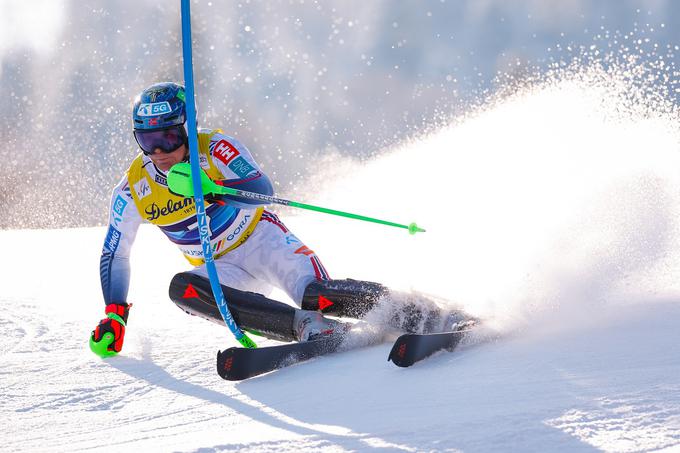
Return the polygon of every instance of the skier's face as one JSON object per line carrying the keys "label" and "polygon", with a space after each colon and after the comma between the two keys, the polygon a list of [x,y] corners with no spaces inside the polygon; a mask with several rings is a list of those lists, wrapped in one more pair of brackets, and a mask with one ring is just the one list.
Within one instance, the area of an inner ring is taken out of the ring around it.
{"label": "skier's face", "polygon": [[187,153],[187,149],[186,145],[182,145],[174,151],[167,153],[163,152],[160,148],[156,148],[153,154],[148,155],[153,162],[161,171],[166,172],[174,165],[181,162],[185,159]]}

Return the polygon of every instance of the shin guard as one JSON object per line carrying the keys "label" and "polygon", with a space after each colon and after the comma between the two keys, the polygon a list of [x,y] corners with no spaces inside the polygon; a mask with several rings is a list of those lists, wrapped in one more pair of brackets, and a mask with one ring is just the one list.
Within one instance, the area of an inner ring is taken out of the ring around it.
{"label": "shin guard", "polygon": [[[275,301],[256,293],[238,290],[222,285],[222,289],[230,312],[234,319],[241,329],[254,331],[268,338],[283,341],[292,341],[297,340],[294,325],[295,313],[297,309],[281,302]],[[202,277],[186,271],[175,275],[170,283],[169,296],[181,309],[190,314],[224,325],[224,322],[215,301],[209,281]]]}
{"label": "shin guard", "polygon": [[370,311],[380,305],[379,310],[386,323],[401,331],[422,333],[439,331],[442,323],[444,314],[437,304],[428,297],[417,293],[408,293],[392,291],[378,283],[347,279],[341,280],[314,281],[306,288],[302,302],[302,309],[307,310],[317,310],[329,315],[362,318]]}
{"label": "shin guard", "polygon": [[347,279],[342,280],[335,280],[315,281],[309,284],[305,290],[301,306],[305,310],[318,310],[326,314],[338,316],[345,316],[355,318],[361,318],[376,305],[381,298],[390,291],[384,286],[377,283]]}

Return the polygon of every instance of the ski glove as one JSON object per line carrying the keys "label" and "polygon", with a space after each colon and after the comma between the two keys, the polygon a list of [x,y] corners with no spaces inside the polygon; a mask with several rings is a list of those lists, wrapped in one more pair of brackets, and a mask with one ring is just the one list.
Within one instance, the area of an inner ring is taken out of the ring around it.
{"label": "ski glove", "polygon": [[96,328],[92,331],[89,343],[91,351],[103,358],[113,356],[121,351],[123,344],[127,320],[131,304],[123,303],[120,304],[112,303],[106,306],[105,312],[107,317],[101,320]]}

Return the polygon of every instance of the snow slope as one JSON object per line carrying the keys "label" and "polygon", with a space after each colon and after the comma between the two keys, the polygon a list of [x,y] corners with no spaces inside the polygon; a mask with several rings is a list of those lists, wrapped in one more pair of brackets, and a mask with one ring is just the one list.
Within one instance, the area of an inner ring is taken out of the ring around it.
{"label": "snow slope", "polygon": [[286,224],[320,256],[334,276],[377,280],[397,288],[423,290],[459,303],[486,319],[495,333],[452,354],[440,354],[408,370],[387,363],[388,343],[323,358],[241,383],[223,382],[214,371],[215,351],[235,344],[225,328],[185,315],[167,299],[167,284],[174,273],[187,268],[177,251],[152,227],[142,227],[133,254],[132,311],[123,355],[102,362],[87,350],[87,336],[102,314],[97,263],[105,229],[0,231],[1,325],[5,334],[0,346],[2,443],[4,451],[73,451],[97,449],[180,451],[443,451],[639,451],[680,449],[680,300],[679,273],[680,163],[676,113],[653,105],[643,112],[619,95],[625,91],[605,74],[593,74],[520,92],[446,128],[364,163],[329,160],[331,169],[309,184],[309,202],[424,226],[429,232],[411,238],[404,231],[316,214],[284,215]]}

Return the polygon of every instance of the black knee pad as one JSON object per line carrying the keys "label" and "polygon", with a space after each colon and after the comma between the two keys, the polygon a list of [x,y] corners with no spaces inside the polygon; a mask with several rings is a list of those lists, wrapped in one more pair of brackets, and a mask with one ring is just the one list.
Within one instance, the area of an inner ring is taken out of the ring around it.
{"label": "black knee pad", "polygon": [[[293,324],[296,308],[280,302],[269,299],[261,294],[239,290],[221,285],[229,311],[240,329],[256,331],[266,337],[282,341],[292,341],[296,339]],[[184,272],[175,275],[170,283],[169,294],[170,298],[176,305],[189,314],[198,316],[213,322],[224,325],[224,321],[214,299],[209,280],[205,278],[189,272]]]}
{"label": "black knee pad", "polygon": [[381,298],[389,292],[385,286],[377,283],[347,279],[342,280],[331,280],[315,281],[309,284],[305,290],[301,306],[305,310],[318,310],[331,315],[359,318],[363,316],[375,306]]}

